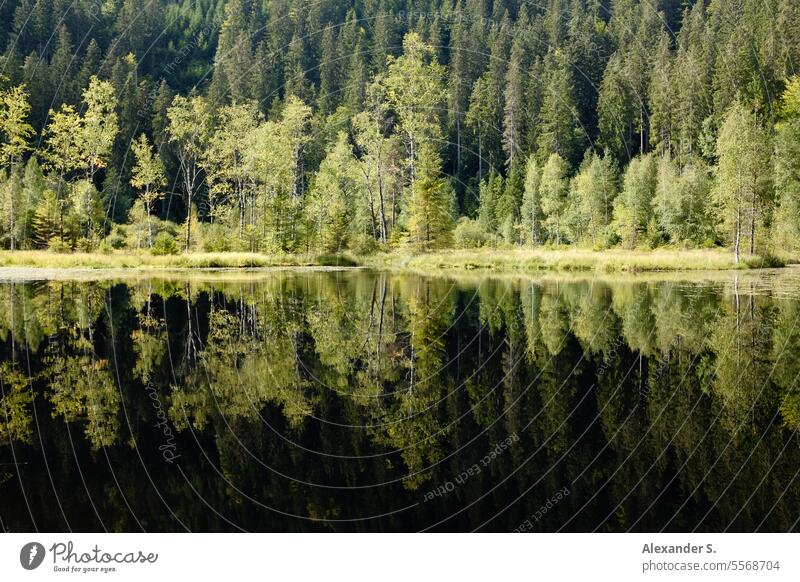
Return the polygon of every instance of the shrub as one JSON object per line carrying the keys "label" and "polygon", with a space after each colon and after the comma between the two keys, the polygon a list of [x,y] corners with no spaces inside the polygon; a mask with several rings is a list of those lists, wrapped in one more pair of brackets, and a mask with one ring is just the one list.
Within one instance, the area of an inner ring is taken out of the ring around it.
{"label": "shrub", "polygon": [[459,219],[454,231],[454,243],[457,248],[477,248],[486,244],[489,240],[489,236],[478,221],[465,217]]}
{"label": "shrub", "polygon": [[316,263],[321,266],[330,266],[347,267],[358,266],[358,263],[348,256],[339,254],[333,255],[321,255],[316,258]]}
{"label": "shrub", "polygon": [[617,232],[614,225],[606,225],[601,232],[599,244],[599,250],[611,248],[621,243],[622,239]]}
{"label": "shrub", "polygon": [[231,238],[230,234],[224,226],[219,224],[203,224],[202,249],[207,252],[224,252],[233,250],[231,244]]}
{"label": "shrub", "polygon": [[173,255],[178,253],[178,246],[173,236],[166,232],[161,232],[154,238],[153,246],[151,250],[151,254],[156,256],[169,255]]}
{"label": "shrub", "polygon": [[785,267],[785,262],[779,258],[769,253],[764,253],[766,254],[754,256],[745,260],[746,264],[751,268],[780,268]]}
{"label": "shrub", "polygon": [[55,253],[70,253],[72,249],[69,244],[58,237],[51,237],[48,242],[48,250]]}
{"label": "shrub", "polygon": [[362,255],[367,255],[375,253],[378,250],[379,244],[373,237],[367,234],[359,234],[352,237],[350,247],[355,253]]}
{"label": "shrub", "polygon": [[120,227],[115,227],[113,231],[102,241],[101,246],[106,248],[115,249],[122,249],[126,247],[126,236],[124,231]]}

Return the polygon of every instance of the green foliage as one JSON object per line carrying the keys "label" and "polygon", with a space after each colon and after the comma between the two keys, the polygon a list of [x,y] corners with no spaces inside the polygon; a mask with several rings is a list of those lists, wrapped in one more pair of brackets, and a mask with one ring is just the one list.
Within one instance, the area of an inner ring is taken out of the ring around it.
{"label": "green foliage", "polygon": [[607,226],[611,223],[613,206],[614,201],[617,194],[617,183],[616,168],[609,157],[602,158],[591,151],[585,158],[578,173],[572,180],[573,215],[571,219],[573,234],[572,238],[577,242],[589,242],[593,246],[604,246],[603,233]]}
{"label": "green foliage", "polygon": [[646,238],[649,230],[652,235],[653,203],[657,181],[657,169],[656,158],[651,154],[635,157],[625,170],[622,190],[617,198],[614,207],[614,221],[616,225],[616,232],[627,248],[634,248]]}
{"label": "green foliage", "polygon": [[466,217],[461,217],[457,222],[453,234],[454,247],[461,249],[478,248],[484,246],[492,239],[491,235],[487,233],[480,221]]}
{"label": "green foliage", "polygon": [[574,100],[574,82],[571,76],[571,68],[566,61],[565,56],[559,50],[554,53],[549,53],[545,62],[545,74],[544,97],[541,111],[539,115],[541,126],[538,146],[539,158],[542,162],[549,160],[552,154],[558,154],[561,158],[570,162],[574,161],[580,150],[579,144],[582,139],[581,131]]}
{"label": "green foliage", "polygon": [[397,114],[409,146],[409,162],[413,176],[416,159],[423,142],[434,142],[440,138],[442,127],[441,114],[446,96],[444,85],[445,69],[435,61],[432,47],[426,44],[417,33],[408,33],[403,40],[403,55],[397,58],[390,57],[386,75],[382,80],[388,102]]}
{"label": "green foliage", "polygon": [[497,201],[495,210],[495,214],[498,225],[498,231],[507,243],[514,243],[518,242],[521,227],[520,220],[520,208],[523,190],[521,164],[516,164],[511,169],[510,174],[505,182],[501,193]]}
{"label": "green foliage", "polygon": [[498,213],[498,206],[503,195],[504,189],[503,179],[493,168],[487,179],[480,184],[479,193],[479,222],[486,233],[496,233],[504,217]]}
{"label": "green foliage", "polygon": [[780,119],[776,126],[775,147],[775,190],[777,197],[776,236],[779,248],[800,250],[800,77],[793,77],[789,82],[780,102]]}
{"label": "green foliage", "polygon": [[342,132],[338,137],[336,144],[322,163],[317,174],[306,205],[307,223],[310,248],[318,253],[339,253],[348,245],[348,238],[367,234],[370,226],[367,217],[369,213],[365,206],[366,198],[360,178],[358,164],[354,157],[346,134]]}
{"label": "green foliage", "polygon": [[161,190],[166,184],[164,165],[160,157],[154,154],[145,134],[141,134],[139,138],[131,145],[136,161],[130,183],[135,188],[140,190],[141,212],[134,213],[140,216],[139,220],[146,222],[148,235],[148,245],[152,247],[153,234],[150,214],[154,203],[163,197]]}
{"label": "green foliage", "polygon": [[100,250],[106,252],[117,250],[125,249],[127,245],[127,237],[123,227],[121,225],[117,225],[103,240],[100,245]]}
{"label": "green foliage", "polygon": [[44,133],[45,147],[42,153],[47,169],[56,172],[62,179],[72,172],[84,166],[82,137],[83,131],[83,122],[73,106],[64,103],[58,111],[50,111],[49,116],[51,120]]}
{"label": "green foliage", "polygon": [[702,160],[694,158],[687,161],[682,167],[678,167],[668,155],[659,162],[657,187],[654,202],[654,208],[659,226],[672,242],[697,246],[715,238],[716,224],[715,212],[712,206],[712,198],[713,180],[709,169]]}
{"label": "green foliage", "polygon": [[476,153],[478,160],[478,179],[483,180],[484,167],[492,167],[500,161],[495,158],[499,141],[497,134],[498,119],[500,115],[499,98],[499,88],[491,75],[486,74],[478,79],[475,83],[469,101],[469,108],[466,115],[466,123],[473,133],[477,141],[476,148]]}
{"label": "green foliage", "polygon": [[35,132],[27,121],[30,111],[30,106],[27,92],[24,85],[20,85],[7,90],[0,91],[0,134],[2,134],[2,141],[0,141],[0,163],[5,167],[16,165],[21,161],[22,157],[30,148],[29,141],[33,136]]}
{"label": "green foliage", "polygon": [[178,253],[179,249],[174,237],[167,232],[160,232],[155,238],[150,253],[156,256],[169,255],[174,255]]}
{"label": "green foliage", "polygon": [[800,59],[800,13],[789,2],[667,3],[656,11],[644,3],[624,0],[605,15],[587,3],[549,2],[540,6],[433,2],[425,19],[398,18],[396,3],[341,3],[312,9],[293,0],[282,2],[221,2],[185,9],[184,3],[155,0],[140,7],[133,2],[104,2],[99,29],[90,2],[76,3],[69,18],[54,20],[44,2],[17,2],[0,35],[7,72],[0,91],[0,245],[13,249],[46,248],[56,236],[63,248],[92,250],[106,238],[111,221],[126,222],[130,247],[149,248],[165,219],[183,224],[182,248],[271,252],[370,250],[408,242],[419,248],[446,246],[457,209],[475,217],[474,187],[479,190],[478,221],[489,240],[528,245],[568,242],[591,247],[732,244],[736,258],[742,252],[800,251],[800,87],[792,64]]}
{"label": "green foliage", "polygon": [[173,144],[181,172],[186,211],[184,249],[188,251],[191,246],[192,219],[193,205],[195,194],[200,185],[202,174],[201,160],[206,148],[211,130],[211,116],[208,103],[204,98],[195,95],[189,98],[177,95],[167,111],[169,141]]}
{"label": "green foliage", "polygon": [[90,181],[94,180],[95,173],[100,169],[106,167],[115,139],[119,130],[115,90],[111,82],[99,80],[96,76],[91,76],[88,87],[83,91],[83,100],[85,108],[82,118],[82,130],[79,138],[82,151],[81,156],[87,171],[87,177]]}
{"label": "green foliage", "polygon": [[548,239],[558,245],[565,241],[566,231],[565,216],[568,206],[569,181],[567,174],[567,162],[557,153],[553,153],[549,157],[542,171],[542,175],[539,187],[542,211],[548,235]]}
{"label": "green foliage", "polygon": [[740,102],[736,100],[725,114],[719,133],[716,152],[719,159],[716,199],[724,213],[724,223],[733,246],[735,258],[739,261],[743,237],[749,238],[751,256],[755,251],[756,227],[766,219],[771,188],[770,153],[769,138],[754,114]]}
{"label": "green foliage", "polygon": [[32,238],[35,246],[39,248],[47,248],[52,240],[57,239],[63,231],[63,223],[62,206],[54,190],[47,189],[43,193],[39,203],[36,205],[32,221]]}
{"label": "green foliage", "polygon": [[97,244],[104,234],[104,211],[100,201],[100,194],[91,182],[87,179],[82,179],[69,184],[68,205],[68,211],[65,218],[73,245],[77,245],[83,250],[89,250]]}
{"label": "green foliage", "polygon": [[452,187],[448,181],[441,177],[441,157],[428,143],[423,143],[419,151],[419,159],[416,180],[412,183],[408,208],[408,228],[413,246],[426,250],[440,248],[449,244],[453,227],[455,208],[455,199]]}
{"label": "green foliage", "polygon": [[543,240],[541,198],[540,188],[541,174],[535,155],[531,154],[528,159],[526,167],[523,199],[521,209],[521,217],[523,241],[528,245],[540,244]]}

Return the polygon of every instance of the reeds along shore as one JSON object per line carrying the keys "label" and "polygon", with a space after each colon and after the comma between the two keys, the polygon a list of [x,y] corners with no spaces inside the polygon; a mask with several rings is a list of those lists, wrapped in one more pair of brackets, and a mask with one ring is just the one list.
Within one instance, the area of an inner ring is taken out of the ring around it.
{"label": "reeds along shore", "polygon": [[777,259],[754,256],[736,263],[731,253],[720,250],[663,250],[641,251],[615,250],[597,251],[577,249],[482,249],[478,250],[452,250],[417,254],[400,252],[378,253],[362,256],[349,253],[326,255],[302,254],[269,254],[226,252],[216,253],[191,253],[157,256],[144,252],[82,253],[56,253],[45,251],[0,251],[0,267],[68,269],[73,268],[108,269],[200,269],[294,267],[320,266],[355,267],[426,272],[443,271],[530,272],[545,270],[562,271],[639,272],[655,271],[714,270],[746,269],[783,266],[783,262]]}

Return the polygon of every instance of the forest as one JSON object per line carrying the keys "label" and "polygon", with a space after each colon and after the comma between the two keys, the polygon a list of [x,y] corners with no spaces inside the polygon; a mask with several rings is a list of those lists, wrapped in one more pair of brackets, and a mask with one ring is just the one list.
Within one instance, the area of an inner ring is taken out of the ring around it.
{"label": "forest", "polygon": [[578,247],[593,249],[726,248],[739,257],[797,252],[800,244],[800,6],[793,0],[324,0],[18,0],[0,4],[0,245],[7,250],[48,249],[54,252],[136,250],[162,255],[205,250],[317,254],[453,248]]}

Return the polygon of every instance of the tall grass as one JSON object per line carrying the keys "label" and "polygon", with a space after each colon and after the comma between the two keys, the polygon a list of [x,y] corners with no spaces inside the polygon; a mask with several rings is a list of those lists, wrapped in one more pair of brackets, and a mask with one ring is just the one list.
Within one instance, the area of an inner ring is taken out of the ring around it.
{"label": "tall grass", "polygon": [[411,254],[398,251],[365,256],[340,255],[310,255],[242,253],[234,252],[198,253],[158,256],[143,252],[85,253],[62,254],[45,251],[0,251],[0,267],[68,269],[73,268],[96,269],[211,269],[328,266],[348,267],[361,265],[374,268],[423,272],[428,271],[479,271],[521,273],[544,271],[655,272],[660,271],[709,270],[727,270],[783,266],[769,257],[750,257],[736,265],[732,254],[721,249],[688,250],[670,249],[631,251],[618,249],[603,251],[594,251],[586,249],[479,249],[475,250],[452,250],[420,254]]}
{"label": "tall grass", "polygon": [[[735,263],[733,255],[721,249],[683,250],[664,249],[645,251],[614,250],[598,251],[583,249],[514,249],[505,250],[482,249],[478,250],[456,250],[414,255],[397,255],[387,254],[364,259],[369,266],[424,272],[438,270],[511,272],[529,272],[551,270],[562,271],[636,272],[661,271],[746,269],[766,265],[764,261],[756,257],[746,262]],[[769,266],[779,266],[770,262]]]}
{"label": "tall grass", "polygon": [[194,253],[174,255],[154,256],[147,253],[119,252],[106,254],[96,253],[54,253],[46,251],[0,251],[0,267],[10,267],[116,269],[120,268],[143,269],[199,269],[246,268],[301,266],[351,266],[355,265],[352,259],[342,255],[293,255],[289,254],[271,255],[252,253],[223,252],[217,253]]}

